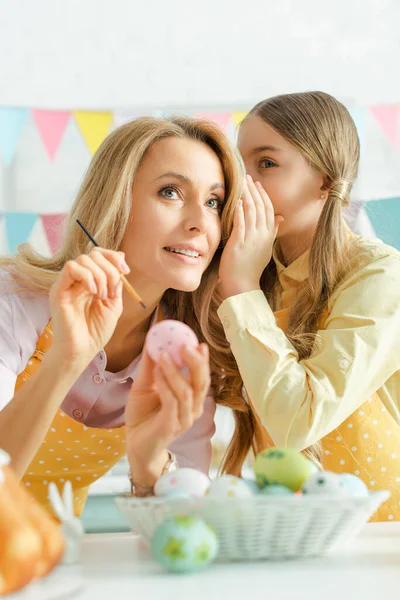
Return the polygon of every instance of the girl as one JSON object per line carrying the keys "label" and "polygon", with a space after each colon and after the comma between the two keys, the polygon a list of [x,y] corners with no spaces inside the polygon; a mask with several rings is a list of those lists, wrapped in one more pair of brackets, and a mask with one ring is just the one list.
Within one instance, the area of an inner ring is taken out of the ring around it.
{"label": "girl", "polygon": [[[203,121],[181,118],[170,120],[140,119],[120,127],[106,139],[94,157],[71,212],[64,245],[52,259],[36,255],[27,244],[21,247],[16,259],[3,259],[0,317],[0,446],[12,456],[12,466],[39,501],[47,505],[47,486],[52,480],[61,488],[67,479],[73,483],[76,515],[81,514],[89,486],[127,453],[131,471],[132,491],[138,495],[150,495],[155,479],[178,464],[208,471],[211,455],[210,439],[214,432],[215,401],[208,395],[211,369],[217,402],[220,361],[216,351],[224,336],[216,314],[217,301],[215,293],[222,238],[226,239],[232,227],[234,210],[241,193],[243,175],[236,153],[216,126]],[[203,342],[207,339],[211,345],[210,362],[206,343],[195,352],[182,351],[190,374],[186,379],[165,355],[157,367],[142,349],[149,325],[165,316],[185,321]],[[121,274],[125,274],[140,294],[148,308],[147,312],[122,289]],[[76,223],[78,218],[102,247],[95,249]]]}
{"label": "girl", "polygon": [[[346,108],[328,94],[315,92],[279,96],[258,103],[240,126],[238,145],[248,173],[243,199],[236,212],[234,229],[224,251],[220,265],[221,293],[225,299],[218,312],[241,375],[248,399],[256,414],[254,423],[256,450],[271,444],[304,450],[319,461],[325,469],[356,474],[372,489],[390,489],[392,497],[380,510],[374,519],[400,519],[400,253],[382,243],[358,238],[347,229],[342,217],[342,208],[348,201],[359,163],[359,142],[355,126]],[[232,369],[231,384],[237,391],[242,383],[239,376],[235,378]],[[230,468],[237,471],[241,463],[238,459]]]}

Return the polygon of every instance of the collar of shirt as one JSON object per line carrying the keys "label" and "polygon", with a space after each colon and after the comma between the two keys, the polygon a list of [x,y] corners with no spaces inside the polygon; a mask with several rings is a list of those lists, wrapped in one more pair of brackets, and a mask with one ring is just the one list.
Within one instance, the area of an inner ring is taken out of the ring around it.
{"label": "collar of shirt", "polygon": [[285,289],[293,284],[293,281],[300,282],[306,280],[308,276],[310,251],[308,250],[299,257],[288,266],[286,267],[281,261],[279,257],[279,250],[275,244],[273,252],[273,259],[276,265],[278,274],[279,281],[283,288]]}

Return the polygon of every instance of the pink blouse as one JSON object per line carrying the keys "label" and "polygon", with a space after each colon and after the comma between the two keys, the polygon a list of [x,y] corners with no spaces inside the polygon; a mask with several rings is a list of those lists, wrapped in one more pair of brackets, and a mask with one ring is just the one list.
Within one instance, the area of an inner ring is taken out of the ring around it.
{"label": "pink blouse", "polygon": [[[10,276],[1,271],[0,276],[0,411],[12,399],[18,374],[23,370],[34,351],[39,337],[50,319],[49,301],[47,296],[33,293],[11,291],[7,282]],[[140,368],[140,356],[121,372],[113,373],[107,371],[107,356],[103,349],[96,356],[72,387],[61,405],[62,410],[74,419],[90,427],[103,428],[114,428],[124,425],[124,411],[130,389]],[[215,403],[212,396],[207,396],[205,403],[203,414],[193,425],[191,429],[178,438],[169,449],[177,455],[180,466],[190,466],[208,472],[211,460],[211,439],[215,431],[214,419]]]}

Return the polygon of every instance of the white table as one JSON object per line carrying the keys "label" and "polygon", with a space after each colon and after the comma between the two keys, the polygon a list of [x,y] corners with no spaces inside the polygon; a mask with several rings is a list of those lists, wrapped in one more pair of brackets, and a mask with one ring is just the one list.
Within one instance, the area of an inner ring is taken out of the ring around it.
{"label": "white table", "polygon": [[166,574],[151,558],[145,542],[130,534],[86,535],[84,541],[82,555],[82,592],[72,597],[82,600],[151,600],[155,599],[196,600],[266,600],[297,600],[301,598],[309,600],[363,600],[396,597],[400,578],[400,522],[369,524],[347,549],[319,558],[295,561],[223,564],[215,564],[205,572],[188,575],[178,575]]}

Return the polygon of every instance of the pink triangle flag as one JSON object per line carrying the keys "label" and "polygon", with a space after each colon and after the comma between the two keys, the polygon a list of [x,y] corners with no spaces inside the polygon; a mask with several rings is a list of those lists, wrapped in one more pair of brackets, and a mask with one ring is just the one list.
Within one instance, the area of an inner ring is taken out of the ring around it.
{"label": "pink triangle flag", "polygon": [[46,235],[52,254],[54,254],[58,251],[61,246],[63,236],[65,227],[67,214],[63,213],[64,214],[53,214],[41,215],[42,222],[45,230]]}
{"label": "pink triangle flag", "polygon": [[53,111],[32,109],[32,115],[47,151],[51,161],[53,160],[63,137],[66,127],[71,116],[71,111]]}
{"label": "pink triangle flag", "polygon": [[224,131],[226,131],[231,120],[231,113],[225,112],[199,112],[194,115],[198,118],[209,120],[214,122]]}
{"label": "pink triangle flag", "polygon": [[391,105],[380,105],[369,107],[372,113],[383,131],[391,143],[396,147],[398,140],[398,124],[399,110],[396,104]]}

